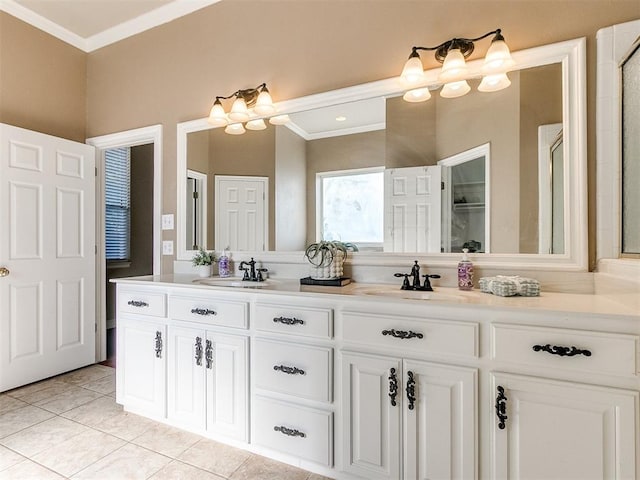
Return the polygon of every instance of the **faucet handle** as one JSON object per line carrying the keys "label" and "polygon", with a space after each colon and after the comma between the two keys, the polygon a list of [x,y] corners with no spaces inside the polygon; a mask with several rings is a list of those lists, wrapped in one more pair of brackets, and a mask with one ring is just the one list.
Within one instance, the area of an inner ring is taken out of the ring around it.
{"label": "faucet handle", "polygon": [[264,281],[264,278],[262,274],[264,272],[268,272],[268,269],[266,268],[258,268],[257,271],[257,281],[260,282]]}
{"label": "faucet handle", "polygon": [[403,277],[404,277],[403,283],[401,287],[402,290],[407,290],[411,289],[410,283],[408,278],[410,274],[396,273],[393,275],[398,278]]}
{"label": "faucet handle", "polygon": [[424,281],[424,285],[422,289],[426,291],[433,291],[433,289],[430,282],[430,278],[436,279],[441,278],[441,276],[437,274],[426,274],[421,276],[425,279]]}
{"label": "faucet handle", "polygon": [[246,268],[239,268],[239,270],[244,272],[243,277],[243,281],[248,280],[249,280],[249,270]]}

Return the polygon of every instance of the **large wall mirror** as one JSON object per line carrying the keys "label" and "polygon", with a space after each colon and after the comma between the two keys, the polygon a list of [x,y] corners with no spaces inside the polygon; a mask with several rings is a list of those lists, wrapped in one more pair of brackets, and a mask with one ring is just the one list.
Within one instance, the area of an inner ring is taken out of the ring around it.
{"label": "large wall mirror", "polygon": [[[189,260],[196,247],[219,250],[231,245],[232,250],[258,254],[263,260],[293,258],[309,243],[322,238],[355,242],[362,249],[353,260],[365,264],[392,263],[395,256],[419,255],[435,262],[453,261],[464,246],[479,255],[475,257],[481,264],[557,267],[586,270],[585,39],[579,39],[513,53],[518,68],[510,73],[511,87],[495,93],[480,93],[472,86],[472,93],[453,99],[440,98],[436,90],[428,102],[410,103],[403,101],[400,81],[396,78],[278,103],[278,111],[290,115],[290,123],[240,135],[225,134],[222,128],[211,128],[205,118],[178,124],[178,260]],[[436,70],[427,72],[426,83],[435,84]],[[243,207],[250,210],[251,222],[243,221]],[[479,72],[480,61],[472,61],[468,67]]]}

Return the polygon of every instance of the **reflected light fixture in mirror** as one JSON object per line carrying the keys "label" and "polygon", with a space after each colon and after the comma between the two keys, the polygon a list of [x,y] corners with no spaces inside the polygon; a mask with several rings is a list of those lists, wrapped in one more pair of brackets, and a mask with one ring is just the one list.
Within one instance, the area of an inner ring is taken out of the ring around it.
{"label": "reflected light fixture in mirror", "polygon": [[[209,124],[220,127],[225,126],[225,132],[229,134],[237,135],[245,133],[247,128],[249,130],[264,130],[267,126],[262,118],[254,118],[260,116],[270,116],[277,112],[265,82],[255,88],[241,89],[228,96],[216,96],[215,102],[210,111],[208,119]],[[225,110],[222,101],[222,100],[235,99],[228,114]],[[287,119],[279,118],[280,124],[286,123]],[[276,116],[271,119],[272,124]],[[246,122],[246,129],[245,128],[244,122]]]}
{"label": "reflected light fixture in mirror", "polygon": [[[482,69],[483,78],[477,89],[482,92],[494,92],[508,87],[511,83],[505,72],[515,64],[499,28],[476,38],[454,38],[433,47],[414,46],[400,76],[407,86],[419,86],[424,80],[424,71],[418,50],[429,51],[435,51],[435,59],[443,64],[437,80],[444,85],[440,94],[443,98],[455,98],[467,94],[471,89],[467,81],[470,75],[465,59],[474,51],[475,43],[494,34],[491,45],[486,55]],[[431,96],[427,87],[421,86],[405,93],[403,99],[409,102],[427,101]]]}

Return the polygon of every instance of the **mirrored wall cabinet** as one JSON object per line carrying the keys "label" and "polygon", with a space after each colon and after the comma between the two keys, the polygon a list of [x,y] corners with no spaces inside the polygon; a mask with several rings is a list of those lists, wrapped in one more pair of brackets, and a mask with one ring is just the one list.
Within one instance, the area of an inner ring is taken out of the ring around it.
{"label": "mirrored wall cabinet", "polygon": [[[514,67],[509,71],[510,87],[489,93],[477,90],[483,60],[468,61],[470,92],[461,98],[445,98],[434,94],[428,102],[410,103],[402,98],[408,87],[398,77],[276,103],[278,115],[287,115],[289,122],[237,136],[225,134],[223,128],[213,128],[205,118],[177,124],[178,260],[190,260],[196,247],[220,251],[228,246],[239,256],[255,255],[265,262],[300,263],[305,246],[321,238],[355,242],[361,250],[349,258],[353,265],[407,265],[408,259],[419,258],[426,264],[455,265],[464,246],[472,251],[477,265],[506,268],[587,271],[587,211],[585,87],[585,38],[513,52]],[[422,81],[425,88],[439,89],[438,69],[425,71]]]}

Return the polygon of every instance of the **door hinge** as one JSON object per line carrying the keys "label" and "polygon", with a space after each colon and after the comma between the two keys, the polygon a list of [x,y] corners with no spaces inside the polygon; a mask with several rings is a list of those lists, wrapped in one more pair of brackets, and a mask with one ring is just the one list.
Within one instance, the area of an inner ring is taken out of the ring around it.
{"label": "door hinge", "polygon": [[445,190],[445,182],[441,181],[441,190]]}
{"label": "door hinge", "polygon": [[94,245],[94,253],[96,256],[98,252],[97,248],[97,245]]}
{"label": "door hinge", "polygon": [[97,178],[98,172],[98,171],[97,167],[94,167],[94,174]]}
{"label": "door hinge", "polygon": [[198,192],[193,192],[193,199],[198,199],[199,197],[199,196]]}
{"label": "door hinge", "polygon": [[98,327],[97,323],[95,324],[94,325],[94,332],[97,333],[97,329]]}

